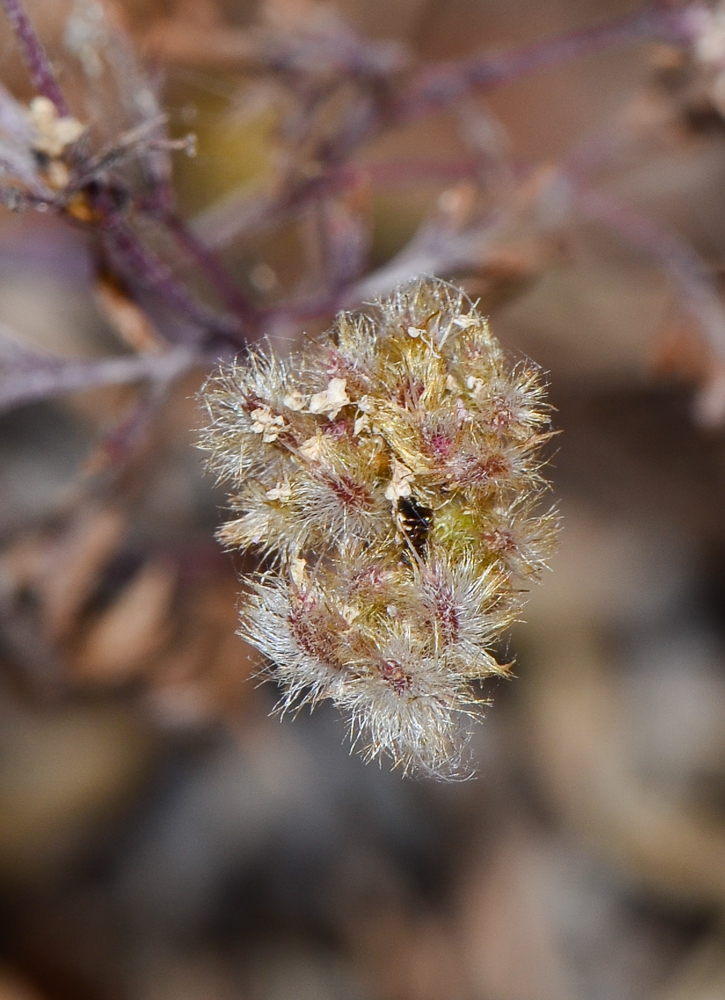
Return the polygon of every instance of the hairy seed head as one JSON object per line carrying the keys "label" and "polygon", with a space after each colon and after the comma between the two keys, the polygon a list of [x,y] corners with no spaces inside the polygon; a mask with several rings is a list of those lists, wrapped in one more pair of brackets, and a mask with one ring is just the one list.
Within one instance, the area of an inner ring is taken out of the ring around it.
{"label": "hairy seed head", "polygon": [[224,366],[205,383],[200,397],[208,418],[200,439],[210,469],[230,485],[234,518],[221,528],[218,536],[228,547],[258,546],[271,557],[272,568],[246,577],[240,634],[259,649],[283,691],[282,709],[330,697],[349,718],[354,741],[370,759],[387,753],[400,768],[452,775],[463,772],[462,755],[470,723],[484,704],[475,684],[488,677],[508,673],[490,654],[490,647],[518,616],[528,582],[538,579],[554,546],[559,521],[553,512],[541,513],[541,447],[551,434],[540,374],[530,363],[510,366],[487,324],[464,294],[441,280],[425,279],[408,284],[377,304],[374,315],[341,314],[332,329],[304,352],[285,361],[260,351]]}

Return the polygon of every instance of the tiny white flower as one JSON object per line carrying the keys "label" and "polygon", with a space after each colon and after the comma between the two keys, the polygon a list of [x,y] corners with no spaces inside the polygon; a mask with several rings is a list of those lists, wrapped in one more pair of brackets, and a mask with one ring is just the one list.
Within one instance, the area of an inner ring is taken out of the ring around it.
{"label": "tiny white flower", "polygon": [[273,488],[266,491],[266,496],[271,500],[287,501],[291,498],[292,492],[290,482],[286,481],[283,483],[279,483]]}
{"label": "tiny white flower", "polygon": [[322,453],[322,440],[320,435],[316,435],[307,439],[299,448],[299,454],[305,459],[309,461],[318,461]]}
{"label": "tiny white flower", "polygon": [[357,609],[348,605],[342,605],[340,612],[344,620],[350,625],[356,618],[358,618],[361,612]]}
{"label": "tiny white flower", "polygon": [[413,326],[407,326],[407,333],[411,338],[415,339],[421,336],[424,336],[427,331],[424,329]]}
{"label": "tiny white flower", "polygon": [[369,415],[364,413],[363,415],[357,418],[354,423],[353,436],[357,436],[364,431],[371,429],[371,423]]}
{"label": "tiny white flower", "polygon": [[300,590],[304,588],[307,582],[306,569],[306,560],[303,558],[296,558],[291,561],[290,573],[295,586]]}
{"label": "tiny white flower", "polygon": [[456,317],[452,320],[452,324],[464,330],[476,325],[478,321],[475,316],[469,315],[463,315]]}
{"label": "tiny white flower", "polygon": [[393,457],[393,477],[385,492],[385,497],[395,503],[400,498],[411,496],[412,489],[411,484],[415,474],[406,466]]}
{"label": "tiny white flower", "polygon": [[75,119],[69,116],[59,116],[55,105],[47,98],[43,96],[37,96],[30,102],[28,116],[35,133],[33,141],[33,147],[37,152],[42,153],[53,159],[61,156],[66,147],[76,141],[85,130],[83,125]]}
{"label": "tiny white flower", "polygon": [[262,434],[264,443],[271,443],[275,442],[286,425],[284,419],[281,415],[275,415],[267,404],[252,411],[251,416],[253,421],[252,426],[253,433]]}
{"label": "tiny white flower", "polygon": [[307,405],[307,398],[298,390],[293,390],[283,397],[283,402],[286,407],[294,411],[300,411],[305,409]]}
{"label": "tiny white flower", "polygon": [[330,420],[334,419],[342,407],[350,403],[350,400],[346,393],[346,379],[334,378],[329,381],[327,389],[313,395],[310,401],[309,412],[315,414],[326,413]]}

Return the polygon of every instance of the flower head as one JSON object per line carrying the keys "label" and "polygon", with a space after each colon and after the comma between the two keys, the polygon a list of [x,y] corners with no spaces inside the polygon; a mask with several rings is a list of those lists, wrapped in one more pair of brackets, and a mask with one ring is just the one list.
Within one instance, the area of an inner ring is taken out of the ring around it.
{"label": "flower head", "polygon": [[240,633],[261,651],[283,691],[283,708],[330,697],[349,718],[355,739],[369,758],[387,754],[401,767],[443,773],[459,772],[469,723],[483,704],[474,682],[508,672],[491,655],[490,646],[518,616],[528,581],[538,578],[554,545],[558,519],[537,509],[543,488],[540,449],[551,433],[538,370],[527,364],[511,367],[486,323],[463,293],[441,281],[426,278],[404,286],[378,304],[374,316],[341,314],[330,332],[302,354],[284,361],[260,352],[222,367],[204,386],[201,397],[209,419],[200,439],[210,468],[231,485],[231,504],[236,516],[219,530],[220,539],[229,547],[262,549],[271,568],[247,578]]}

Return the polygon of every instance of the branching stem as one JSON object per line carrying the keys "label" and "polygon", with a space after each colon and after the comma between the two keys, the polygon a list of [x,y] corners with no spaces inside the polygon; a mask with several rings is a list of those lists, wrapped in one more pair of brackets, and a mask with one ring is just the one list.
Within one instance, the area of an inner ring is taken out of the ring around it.
{"label": "branching stem", "polygon": [[408,121],[434,112],[471,93],[492,88],[553,65],[559,65],[577,57],[609,49],[615,46],[643,40],[656,40],[685,45],[693,40],[700,8],[694,7],[676,10],[659,3],[654,3],[626,16],[598,26],[581,29],[499,55],[486,52],[425,69],[394,104],[394,117],[399,121]]}

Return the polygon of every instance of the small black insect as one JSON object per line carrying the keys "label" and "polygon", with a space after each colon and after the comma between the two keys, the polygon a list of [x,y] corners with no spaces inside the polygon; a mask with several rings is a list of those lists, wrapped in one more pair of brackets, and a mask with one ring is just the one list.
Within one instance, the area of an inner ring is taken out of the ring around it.
{"label": "small black insect", "polygon": [[[428,507],[421,504],[414,496],[398,498],[397,504],[398,522],[410,546],[421,559],[425,558],[428,539],[433,519],[433,511]],[[409,554],[404,552],[402,561],[409,564]]]}

